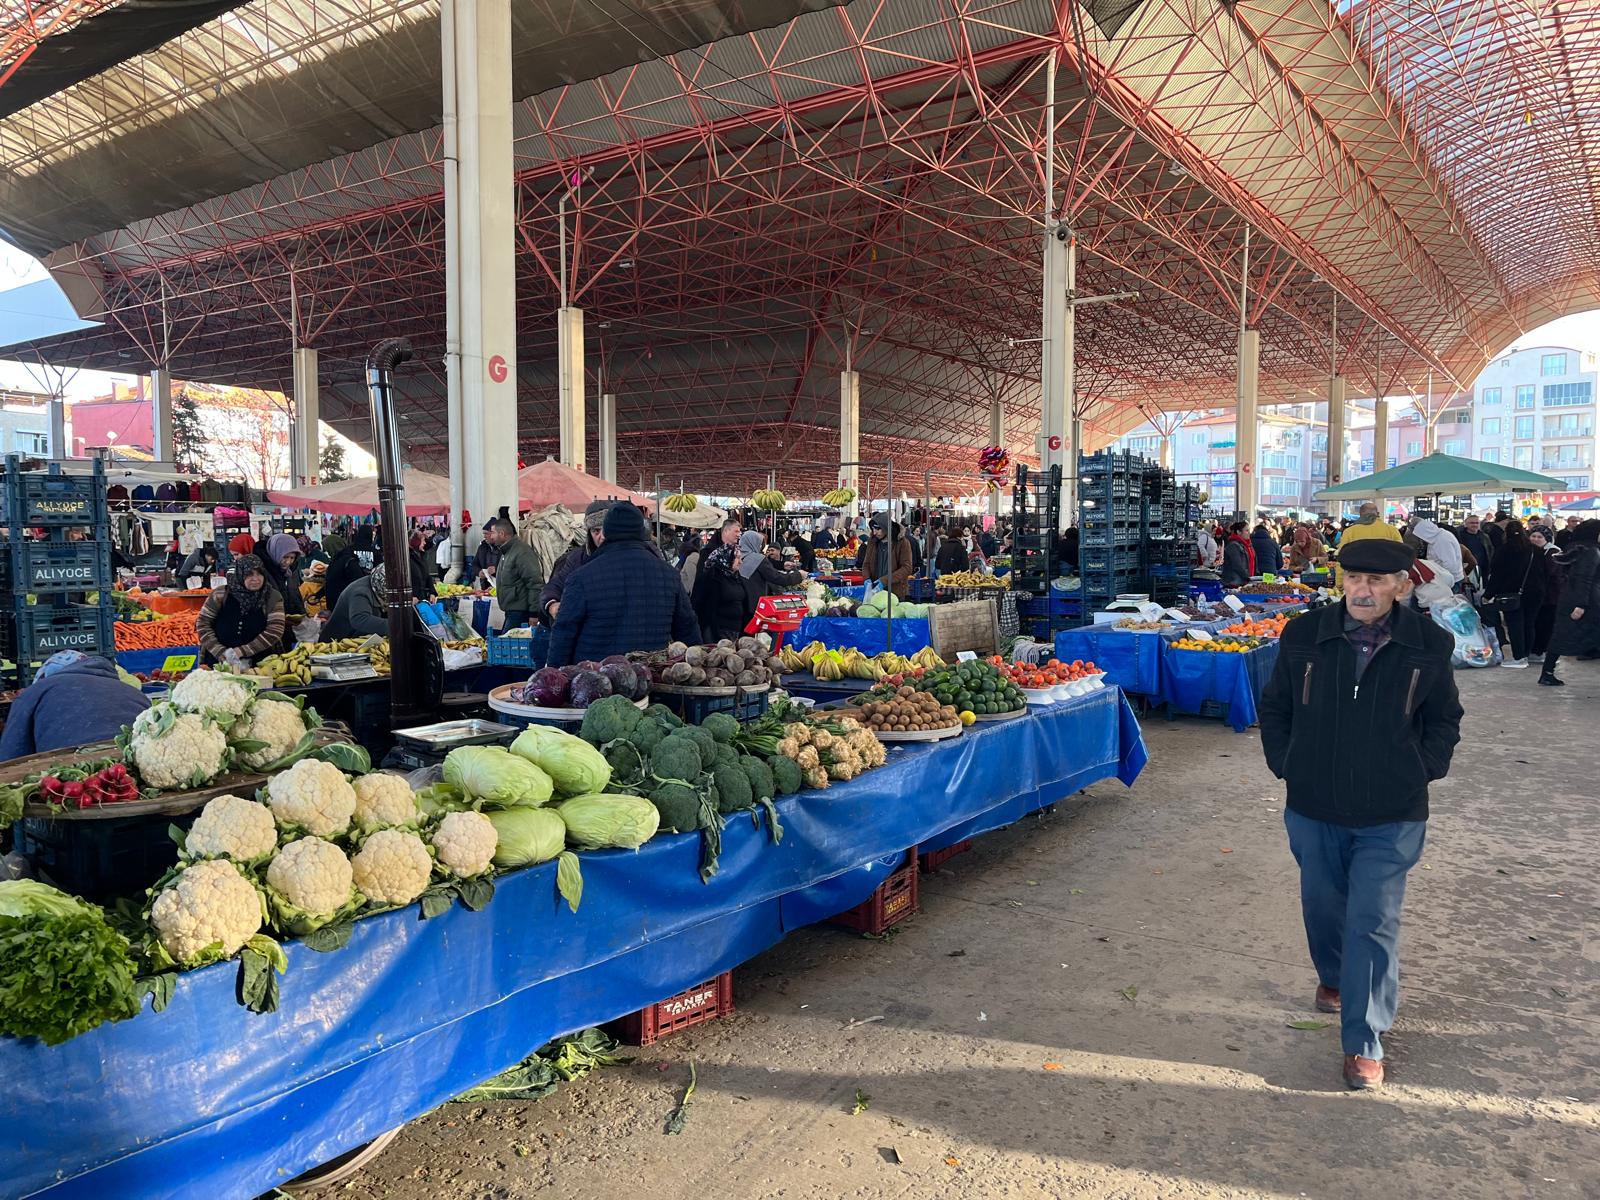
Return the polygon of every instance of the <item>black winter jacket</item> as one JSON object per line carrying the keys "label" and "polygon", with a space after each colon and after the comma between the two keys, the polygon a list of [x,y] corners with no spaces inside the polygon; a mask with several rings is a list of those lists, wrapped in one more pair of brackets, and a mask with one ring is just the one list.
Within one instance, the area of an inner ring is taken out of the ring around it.
{"label": "black winter jacket", "polygon": [[613,539],[601,546],[592,558],[566,580],[559,611],[551,631],[548,664],[559,667],[582,660],[598,660],[613,654],[661,649],[674,639],[692,644],[700,642],[700,628],[678,572],[641,541]]}
{"label": "black winter jacket", "polygon": [[1458,737],[1462,712],[1451,665],[1454,640],[1449,633],[1403,604],[1392,609],[1391,639],[1376,654],[1356,684],[1356,653],[1344,634],[1345,605],[1341,602],[1290,621],[1281,638],[1278,661],[1260,703],[1261,740],[1268,767],[1287,784],[1288,808],[1306,817],[1348,827],[1428,819],[1428,784],[1446,776]]}
{"label": "black winter jacket", "polygon": [[1281,572],[1283,567],[1283,559],[1282,548],[1271,532],[1265,529],[1257,529],[1249,536],[1255,554],[1257,572],[1262,574],[1271,573],[1275,574]]}

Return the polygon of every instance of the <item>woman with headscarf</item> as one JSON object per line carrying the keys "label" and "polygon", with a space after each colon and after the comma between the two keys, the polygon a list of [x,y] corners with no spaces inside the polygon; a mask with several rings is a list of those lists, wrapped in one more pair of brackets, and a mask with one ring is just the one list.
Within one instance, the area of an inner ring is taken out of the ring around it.
{"label": "woman with headscarf", "polygon": [[237,663],[254,659],[278,651],[287,628],[283,598],[270,583],[261,560],[252,553],[235,558],[224,584],[208,597],[196,621],[203,664],[212,665],[226,660]]}
{"label": "woman with headscarf", "polygon": [[1300,572],[1316,570],[1326,565],[1328,558],[1328,546],[1317,534],[1309,524],[1299,523],[1294,527],[1292,539],[1288,547],[1284,565],[1291,572]]}
{"label": "woman with headscarf", "polygon": [[1484,614],[1487,621],[1495,625],[1509,650],[1504,666],[1522,668],[1528,665],[1528,646],[1536,613],[1543,600],[1545,576],[1540,559],[1542,551],[1536,550],[1527,537],[1523,524],[1515,519],[1506,523],[1504,544],[1492,563],[1486,584]]}
{"label": "woman with headscarf", "polygon": [[385,594],[385,563],[379,562],[370,573],[355,581],[345,588],[333,610],[322,634],[323,641],[336,641],[345,638],[388,633],[387,598]]}
{"label": "woman with headscarf", "polygon": [[334,607],[345,589],[352,583],[366,575],[367,569],[363,564],[355,547],[346,543],[339,535],[331,535],[324,540],[324,548],[330,557],[329,565],[323,580],[325,599],[330,608]]}
{"label": "woman with headscarf", "polygon": [[1583,520],[1572,532],[1565,550],[1557,561],[1566,574],[1556,606],[1556,625],[1545,657],[1539,682],[1547,686],[1563,686],[1563,681],[1556,676],[1555,671],[1560,656],[1592,657],[1600,652],[1600,518]]}
{"label": "woman with headscarf", "polygon": [[736,569],[744,585],[744,598],[738,636],[742,636],[746,626],[755,614],[757,603],[761,597],[791,591],[803,582],[804,574],[800,571],[784,571],[763,548],[763,536],[759,531],[751,530],[743,533],[739,539],[738,565]]}
{"label": "woman with headscarf", "polygon": [[274,533],[257,550],[269,580],[283,598],[287,629],[280,649],[292,649],[295,644],[294,626],[306,617],[306,607],[300,590],[301,576],[299,565],[301,551],[297,539],[288,533]]}
{"label": "woman with headscarf", "polygon": [[1528,531],[1528,539],[1536,554],[1534,570],[1542,575],[1543,587],[1539,606],[1528,618],[1531,624],[1529,650],[1531,658],[1541,659],[1549,648],[1555,624],[1556,606],[1564,580],[1564,573],[1558,561],[1559,550],[1555,547],[1553,534],[1547,527],[1533,526]]}
{"label": "woman with headscarf", "polygon": [[[716,537],[701,552],[690,596],[704,637],[711,642],[727,636],[742,636],[741,615],[744,603],[743,578],[737,573],[740,551],[741,527],[738,521],[730,518],[724,521]],[[736,626],[740,632],[730,635],[726,631]]]}

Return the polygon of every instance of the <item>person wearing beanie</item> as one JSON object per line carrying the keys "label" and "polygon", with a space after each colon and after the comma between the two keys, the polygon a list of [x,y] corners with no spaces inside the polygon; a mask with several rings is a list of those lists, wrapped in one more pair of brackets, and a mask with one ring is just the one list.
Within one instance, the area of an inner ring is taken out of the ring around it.
{"label": "person wearing beanie", "polygon": [[1300,897],[1308,947],[1318,982],[1312,1002],[1317,1011],[1340,1014],[1344,1083],[1355,1091],[1380,1087],[1384,1081],[1382,1036],[1392,1024],[1399,1000],[1398,940],[1406,877],[1420,857],[1425,842],[1430,784],[1446,777],[1463,716],[1451,663],[1455,642],[1451,633],[1407,605],[1414,552],[1403,543],[1370,537],[1341,548],[1344,599],[1290,621],[1280,640],[1279,656],[1260,703],[1261,744],[1269,770],[1287,785],[1285,824],[1291,851],[1300,871]]}
{"label": "person wearing beanie", "polygon": [[659,650],[674,640],[693,644],[701,641],[700,627],[678,571],[650,549],[646,522],[638,509],[628,502],[615,502],[603,516],[598,547],[589,560],[574,571],[567,580],[552,627],[547,662],[553,667],[630,652]]}
{"label": "person wearing beanie", "polygon": [[517,534],[516,527],[508,517],[500,516],[491,521],[484,537],[499,555],[494,572],[496,600],[504,616],[506,630],[525,626],[535,614],[537,600],[544,583],[543,572],[537,557],[532,550]]}
{"label": "person wearing beanie", "polygon": [[548,627],[554,624],[566,583],[573,573],[590,560],[604,541],[603,525],[606,514],[618,501],[606,499],[593,500],[586,508],[583,517],[585,538],[583,543],[570,549],[556,562],[538,598],[538,614],[540,622]]}

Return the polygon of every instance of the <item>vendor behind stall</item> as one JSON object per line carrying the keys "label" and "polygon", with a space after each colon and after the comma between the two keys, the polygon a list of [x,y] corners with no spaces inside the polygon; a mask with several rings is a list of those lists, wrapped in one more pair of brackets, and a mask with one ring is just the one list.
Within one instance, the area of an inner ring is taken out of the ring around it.
{"label": "vendor behind stall", "polygon": [[360,559],[357,550],[338,535],[327,535],[322,546],[329,557],[329,566],[324,578],[324,598],[330,607],[336,606],[344,590],[351,584],[365,576],[367,569]]}
{"label": "vendor behind stall", "polygon": [[213,577],[219,573],[217,569],[217,553],[214,545],[207,543],[199,547],[185,559],[178,572],[178,583],[186,587],[189,579],[197,576],[201,578],[203,587],[210,587],[213,583]]}
{"label": "vendor behind stall", "polygon": [[861,556],[861,569],[868,580],[879,586],[886,586],[897,599],[905,599],[908,582],[916,570],[912,550],[898,523],[892,523],[892,540],[890,518],[881,513],[872,518],[870,539]]}
{"label": "vendor behind stall", "polygon": [[384,592],[386,573],[385,563],[379,562],[370,573],[347,586],[341,594],[322,634],[322,641],[336,641],[344,638],[388,633],[388,614]]}
{"label": "vendor behind stall", "polygon": [[124,682],[110,659],[66,649],[50,657],[41,666],[34,681],[15,697],[0,740],[0,761],[112,738],[150,705],[138,687]]}
{"label": "vendor behind stall", "polygon": [[225,660],[236,663],[257,658],[278,651],[287,628],[283,598],[269,582],[260,559],[251,553],[235,557],[224,584],[208,597],[196,620],[203,664],[212,665]]}

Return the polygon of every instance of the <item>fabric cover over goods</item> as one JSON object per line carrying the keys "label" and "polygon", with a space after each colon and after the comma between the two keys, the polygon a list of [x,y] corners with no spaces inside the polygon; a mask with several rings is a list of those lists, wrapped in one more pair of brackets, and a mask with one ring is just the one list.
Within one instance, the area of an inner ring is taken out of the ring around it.
{"label": "fabric cover over goods", "polygon": [[[337,482],[291,489],[268,491],[268,497],[273,503],[337,515],[364,516],[379,506],[377,477],[362,477]],[[402,475],[406,516],[424,516],[448,514],[450,507],[449,478],[408,468]]]}
{"label": "fabric cover over goods", "polygon": [[291,942],[279,1011],[254,1015],[237,1004],[234,971],[223,965],[182,975],[167,1009],[92,1030],[57,1047],[0,1038],[0,1117],[11,1134],[0,1143],[0,1174],[11,1194],[90,1198],[182,1195],[254,1196],[420,1115],[508,1066],[553,1035],[627,1014],[746,961],[813,917],[802,912],[805,890],[995,812],[1010,820],[1103,778],[1135,779],[1146,759],[1137,725],[1119,693],[1108,688],[1081,701],[971,731],[944,744],[895,750],[886,766],[830,789],[830,803],[804,792],[777,800],[786,834],[776,854],[767,831],[742,818],[727,821],[718,874],[701,882],[699,835],[659,835],[635,851],[585,853],[583,903],[575,915],[557,895],[553,861],[498,877],[496,896],[480,913],[455,907],[427,921],[399,911],[357,922],[347,946],[328,954]]}
{"label": "fabric cover over goods", "polygon": [[523,469],[518,473],[518,495],[522,509],[541,509],[557,503],[580,512],[592,501],[602,499],[626,500],[650,512],[655,508],[655,499],[587,474],[552,459],[547,459]]}

